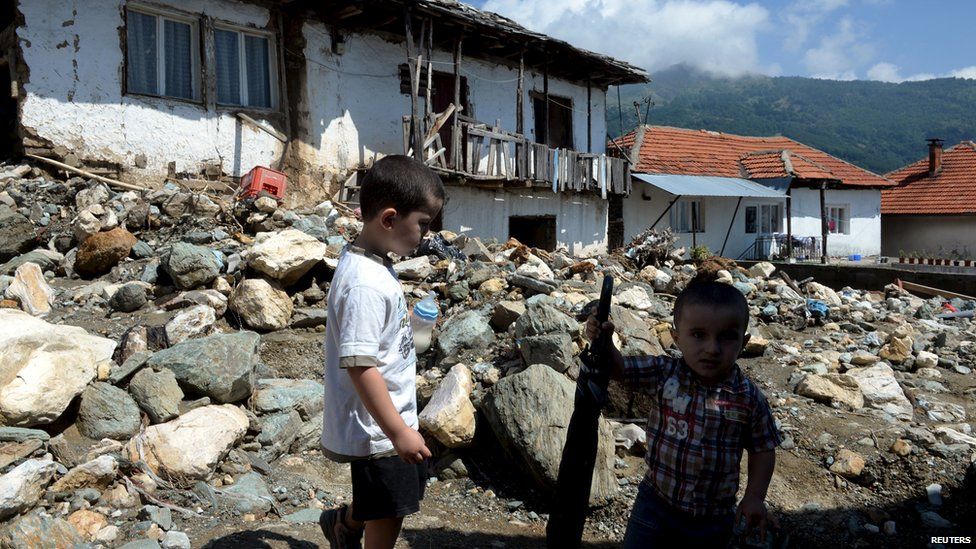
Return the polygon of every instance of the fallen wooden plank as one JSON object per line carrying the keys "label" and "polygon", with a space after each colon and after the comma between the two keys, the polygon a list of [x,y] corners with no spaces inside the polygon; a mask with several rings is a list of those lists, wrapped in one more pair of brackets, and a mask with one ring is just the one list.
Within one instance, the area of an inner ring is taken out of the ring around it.
{"label": "fallen wooden plank", "polygon": [[77,168],[52,159],[32,154],[25,154],[27,157],[45,162],[65,170],[121,188],[140,192],[152,190],[148,188],[127,183],[94,174],[88,171]]}
{"label": "fallen wooden plank", "polygon": [[284,143],[287,143],[287,136],[280,132],[272,128],[270,128],[244,113],[239,112],[235,115],[242,120],[250,124],[274,137],[278,140]]}
{"label": "fallen wooden plank", "polygon": [[922,294],[942,297],[946,299],[952,299],[957,298],[965,300],[976,300],[974,297],[950,291],[896,279],[896,284],[903,289],[912,292],[922,293]]}

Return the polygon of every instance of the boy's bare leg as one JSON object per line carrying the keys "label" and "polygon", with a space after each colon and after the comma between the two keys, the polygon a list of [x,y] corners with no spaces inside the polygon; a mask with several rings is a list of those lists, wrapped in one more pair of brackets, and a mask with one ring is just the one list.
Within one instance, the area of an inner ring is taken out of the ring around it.
{"label": "boy's bare leg", "polygon": [[395,545],[401,529],[403,518],[389,518],[385,519],[371,520],[365,523],[365,549],[393,549]]}

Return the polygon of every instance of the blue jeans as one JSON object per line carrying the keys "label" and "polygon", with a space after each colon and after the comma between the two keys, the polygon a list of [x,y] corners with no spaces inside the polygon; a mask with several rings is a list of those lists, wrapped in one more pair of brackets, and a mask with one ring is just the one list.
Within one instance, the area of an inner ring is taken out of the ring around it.
{"label": "blue jeans", "polygon": [[628,524],[623,544],[623,549],[638,549],[662,547],[683,547],[723,548],[727,547],[732,537],[734,514],[697,517],[674,509],[657,495],[652,487],[645,481],[640,484],[637,495]]}

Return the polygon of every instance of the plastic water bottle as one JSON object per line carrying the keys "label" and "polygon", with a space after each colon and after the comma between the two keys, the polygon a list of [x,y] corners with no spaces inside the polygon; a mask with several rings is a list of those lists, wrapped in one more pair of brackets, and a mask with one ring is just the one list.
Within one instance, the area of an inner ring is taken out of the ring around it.
{"label": "plastic water bottle", "polygon": [[418,355],[427,351],[430,347],[433,329],[439,315],[439,310],[434,292],[431,292],[414,306],[411,316],[411,324],[415,345],[416,352]]}

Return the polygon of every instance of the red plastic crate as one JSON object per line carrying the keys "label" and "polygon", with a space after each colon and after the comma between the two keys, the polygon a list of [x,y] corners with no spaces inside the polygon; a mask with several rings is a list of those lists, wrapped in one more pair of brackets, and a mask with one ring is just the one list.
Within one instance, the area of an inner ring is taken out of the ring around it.
{"label": "red plastic crate", "polygon": [[287,183],[287,178],[285,174],[262,166],[256,166],[240,179],[240,197],[245,198],[257,196],[262,190],[273,196],[278,200],[283,200],[286,191]]}

